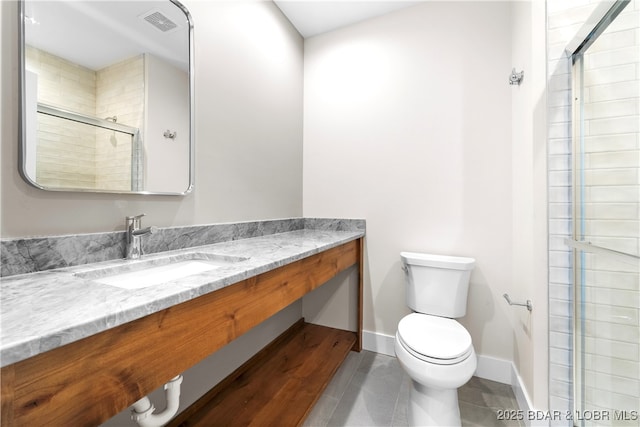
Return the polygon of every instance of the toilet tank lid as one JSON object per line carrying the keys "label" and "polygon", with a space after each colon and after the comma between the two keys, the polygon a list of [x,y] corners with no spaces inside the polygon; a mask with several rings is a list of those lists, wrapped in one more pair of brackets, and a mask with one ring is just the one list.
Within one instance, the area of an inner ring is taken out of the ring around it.
{"label": "toilet tank lid", "polygon": [[440,255],[409,252],[401,252],[401,259],[405,264],[441,268],[461,270],[473,270],[475,263],[475,258]]}

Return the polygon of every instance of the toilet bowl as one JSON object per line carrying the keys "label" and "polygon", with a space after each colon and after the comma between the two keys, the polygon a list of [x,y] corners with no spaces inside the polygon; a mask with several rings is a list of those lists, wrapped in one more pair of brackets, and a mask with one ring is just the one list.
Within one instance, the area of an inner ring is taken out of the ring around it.
{"label": "toilet bowl", "polygon": [[408,420],[410,426],[460,426],[460,415],[456,390],[463,385],[472,377],[477,365],[477,359],[468,332],[456,320],[416,313],[412,313],[401,320],[396,333],[395,352],[399,363],[412,380],[408,410]]}
{"label": "toilet bowl", "polygon": [[405,278],[407,305],[414,311],[400,320],[396,334],[395,351],[399,363],[412,380],[408,408],[408,421],[410,426],[461,426],[457,394],[457,389],[466,383],[473,375],[477,366],[477,360],[470,334],[455,318],[465,316],[470,273],[475,264],[475,259],[469,258],[402,252],[401,256]]}

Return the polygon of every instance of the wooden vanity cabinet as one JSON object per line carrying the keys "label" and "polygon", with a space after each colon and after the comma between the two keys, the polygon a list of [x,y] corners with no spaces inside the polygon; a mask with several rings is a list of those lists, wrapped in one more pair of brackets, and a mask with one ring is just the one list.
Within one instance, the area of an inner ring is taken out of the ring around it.
{"label": "wooden vanity cabinet", "polygon": [[358,330],[355,334],[353,349],[359,351],[361,347],[362,319],[362,270],[363,246],[361,238],[289,264],[136,320],[2,368],[1,372],[2,426],[93,426],[101,424],[130,405],[303,296],[326,282],[345,269],[357,264],[359,268],[358,293]]}

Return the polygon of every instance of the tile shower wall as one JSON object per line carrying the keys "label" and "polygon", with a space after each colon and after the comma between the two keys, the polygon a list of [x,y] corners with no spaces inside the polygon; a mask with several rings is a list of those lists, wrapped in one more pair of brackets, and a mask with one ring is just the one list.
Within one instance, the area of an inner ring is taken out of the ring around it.
{"label": "tile shower wall", "polygon": [[[64,109],[98,118],[117,117],[117,123],[142,129],[144,114],[144,57],[139,55],[96,71],[91,70],[41,50],[28,46],[26,53],[27,69],[38,74],[38,101]],[[45,186],[95,188],[111,190],[131,190],[132,149],[131,136],[40,114],[38,118],[38,150],[36,170],[37,182]]]}
{"label": "tile shower wall", "polygon": [[[145,79],[145,61],[143,55],[138,55],[99,70],[96,74],[97,78],[96,115],[101,118],[117,117],[117,123],[134,127],[142,130],[144,121]],[[132,190],[132,157],[132,150],[139,147],[132,147],[131,137],[125,134],[102,130],[98,134],[96,144],[96,179],[98,188],[112,190]],[[141,185],[139,177],[137,185]]]}
{"label": "tile shower wall", "polygon": [[[572,334],[573,325],[572,320],[572,266],[571,251],[564,243],[565,238],[570,237],[572,232],[571,153],[571,63],[565,52],[565,47],[593,10],[588,3],[566,10],[568,4],[559,0],[549,0],[547,4],[548,82],[548,160],[549,246],[549,408],[564,413],[573,410],[572,371],[573,357]],[[550,421],[552,425],[571,426],[572,422],[563,418]]]}
{"label": "tile shower wall", "polygon": [[[589,198],[587,229],[591,240],[605,246],[614,242],[618,248],[621,243],[629,252],[638,253],[638,239],[628,236],[638,236],[638,112],[638,99],[629,98],[629,93],[638,94],[639,67],[638,60],[640,33],[638,26],[639,2],[635,0],[629,5],[612,25],[606,34],[594,44],[585,57],[586,173],[587,184],[586,193]],[[550,409],[572,412],[573,386],[572,381],[573,349],[572,256],[563,239],[572,234],[571,154],[572,150],[571,61],[564,49],[592,12],[598,2],[548,0],[549,135],[549,211],[550,231],[549,242],[550,258],[549,311],[550,347]],[[598,293],[597,304],[588,304],[586,312],[588,331],[595,331],[622,345],[635,346],[629,357],[638,361],[638,275],[614,272],[600,261],[605,271],[587,271],[587,293]],[[627,369],[634,362],[620,359],[620,354],[605,354],[588,342],[585,363],[588,377],[600,380],[587,381],[586,396],[588,407],[606,406],[602,391],[607,389],[601,379],[614,374],[617,385],[624,384],[629,394],[617,398],[634,399],[637,409],[638,375],[637,368]],[[606,314],[619,311],[619,297],[635,302],[628,312],[631,324],[622,324]],[[604,274],[610,278],[608,287],[592,287],[597,274],[600,284]],[[622,206],[614,194],[620,194],[633,203]],[[569,420],[555,420],[551,425],[573,425]],[[623,135],[611,135],[614,129]]]}
{"label": "tile shower wall", "polygon": [[[38,183],[47,186],[67,188],[80,186],[93,189],[95,182],[95,131],[93,127],[74,123],[50,116],[38,114],[38,142],[36,164],[36,178]],[[41,50],[28,46],[25,53],[27,70],[38,74],[38,101],[53,106],[91,116],[95,115],[96,89],[96,79],[93,71]]]}

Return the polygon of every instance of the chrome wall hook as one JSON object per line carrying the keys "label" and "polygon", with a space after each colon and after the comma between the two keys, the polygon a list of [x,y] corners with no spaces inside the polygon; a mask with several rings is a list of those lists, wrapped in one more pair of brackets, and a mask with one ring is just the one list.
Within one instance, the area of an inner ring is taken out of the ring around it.
{"label": "chrome wall hook", "polygon": [[520,85],[522,82],[524,75],[524,71],[518,72],[517,73],[514,67],[511,74],[509,78],[509,84],[512,85]]}

